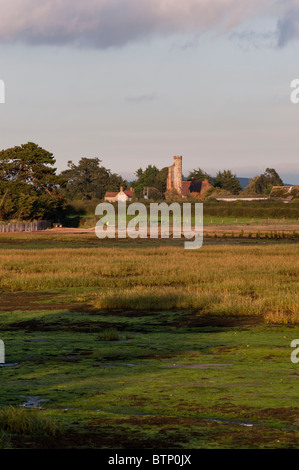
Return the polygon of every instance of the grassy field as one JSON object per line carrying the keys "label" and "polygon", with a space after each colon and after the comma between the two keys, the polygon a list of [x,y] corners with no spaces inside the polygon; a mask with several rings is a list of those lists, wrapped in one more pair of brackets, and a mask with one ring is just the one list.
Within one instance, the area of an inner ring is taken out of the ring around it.
{"label": "grassy field", "polygon": [[[298,224],[298,218],[295,219],[266,217],[246,217],[224,216],[204,216],[203,221],[204,227],[212,227],[216,225],[225,225],[232,226],[241,225],[245,226],[260,225],[264,226],[271,225],[282,224],[287,226],[289,225]],[[86,216],[82,216],[78,218],[77,225],[83,227],[94,227],[97,220],[94,215],[91,214]],[[74,217],[69,217],[67,224],[69,226],[74,226]],[[127,216],[127,221],[133,220],[135,216]],[[191,222],[193,226],[195,223],[195,218],[191,217]],[[118,224],[118,217],[116,213],[115,218],[115,223]],[[158,221],[162,220],[160,214],[157,220]],[[171,212],[170,214],[170,222],[173,218]],[[149,213],[147,219],[149,222]]]}
{"label": "grassy field", "polygon": [[184,250],[180,241],[99,240],[93,235],[36,235],[0,236],[0,337],[6,345],[6,367],[1,367],[0,422],[0,447],[43,448],[61,447],[190,449],[195,448],[295,448],[298,444],[298,365],[290,362],[291,341],[299,336],[298,252],[299,244],[272,240],[265,244],[207,244],[198,251]]}

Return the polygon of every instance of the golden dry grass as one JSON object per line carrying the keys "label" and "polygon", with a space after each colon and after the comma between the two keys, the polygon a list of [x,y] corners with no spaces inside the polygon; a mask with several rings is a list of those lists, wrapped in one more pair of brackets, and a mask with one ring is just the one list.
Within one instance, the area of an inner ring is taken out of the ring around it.
{"label": "golden dry grass", "polygon": [[299,323],[299,291],[298,287],[299,271],[299,245],[276,245],[268,246],[205,246],[198,251],[188,250],[178,247],[150,247],[146,248],[114,247],[30,250],[1,250],[0,255],[0,290],[5,292],[78,288],[84,300],[89,299],[98,309],[122,309],[155,310],[182,309],[195,310],[204,315],[244,315],[251,316],[262,315],[267,323]]}
{"label": "golden dry grass", "polygon": [[55,436],[58,431],[56,425],[51,419],[41,415],[40,411],[35,409],[31,410],[27,410],[23,408],[18,408],[10,406],[10,407],[0,409],[0,430],[6,432],[13,434],[22,434],[26,435],[37,434]]}

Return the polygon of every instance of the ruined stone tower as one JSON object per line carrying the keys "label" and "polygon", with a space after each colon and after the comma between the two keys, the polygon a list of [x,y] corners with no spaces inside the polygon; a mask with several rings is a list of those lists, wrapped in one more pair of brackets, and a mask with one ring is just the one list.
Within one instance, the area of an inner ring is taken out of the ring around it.
{"label": "ruined stone tower", "polygon": [[173,165],[168,168],[167,189],[168,190],[176,190],[180,195],[182,192],[182,156],[174,156],[174,161]]}

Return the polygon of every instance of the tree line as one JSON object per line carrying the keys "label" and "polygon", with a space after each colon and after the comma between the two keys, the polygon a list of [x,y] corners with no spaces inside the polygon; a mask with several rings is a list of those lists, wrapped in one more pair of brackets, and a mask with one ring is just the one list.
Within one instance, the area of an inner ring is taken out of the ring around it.
{"label": "tree line", "polygon": [[[218,171],[215,177],[213,177],[200,168],[192,170],[184,180],[191,180],[200,181],[209,180],[211,187],[204,197],[213,197],[213,195],[237,195],[242,194],[246,196],[253,195],[265,195],[270,194],[273,186],[283,186],[283,182],[276,170],[268,167],[264,173],[251,179],[249,185],[242,192],[242,187],[238,178],[231,170]],[[144,171],[140,168],[136,173],[137,179],[132,184],[138,196],[142,196],[143,187],[148,187],[154,190],[150,193],[153,199],[159,199],[163,198],[166,188],[166,184],[168,172],[168,167],[159,170],[156,166],[149,165]]]}
{"label": "tree line", "polygon": [[[146,187],[148,197],[153,200],[161,200],[165,198],[168,171],[168,167],[159,169],[154,165],[148,165],[145,169],[139,168],[135,173],[135,179],[130,182],[103,166],[101,159],[82,157],[77,165],[71,161],[68,162],[67,169],[58,174],[55,165],[56,161],[52,153],[31,142],[0,151],[0,220],[26,220],[59,219],[73,201],[97,201],[103,199],[107,191],[118,191],[122,185],[126,189],[132,186],[136,197],[142,198]],[[205,198],[212,197],[216,194],[230,194],[235,195],[242,192],[242,188],[236,175],[229,170],[220,171],[213,177],[200,168],[191,171],[184,179],[200,181],[207,179],[212,184]],[[243,195],[269,194],[273,186],[282,186],[283,182],[276,171],[268,168],[264,173],[251,179],[248,187],[243,191]]]}

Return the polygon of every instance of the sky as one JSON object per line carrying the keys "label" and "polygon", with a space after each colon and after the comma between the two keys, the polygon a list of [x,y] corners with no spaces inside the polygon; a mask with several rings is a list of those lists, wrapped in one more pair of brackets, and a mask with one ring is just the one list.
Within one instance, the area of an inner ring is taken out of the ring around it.
{"label": "sky", "polygon": [[31,141],[54,153],[58,173],[66,168],[69,160],[77,163],[81,157],[100,157],[104,166],[131,179],[138,168],[153,164],[160,168],[171,165],[174,155],[183,155],[183,174],[199,167],[212,174],[224,169],[230,169],[239,176],[248,177],[263,173],[267,167],[275,168],[288,184],[299,184],[299,168],[298,157],[299,105],[290,103],[291,81],[299,77],[298,55],[299,49],[299,0],[164,0],[13,0],[0,0],[0,77],[5,83],[5,104],[0,104],[0,148],[4,149]]}

